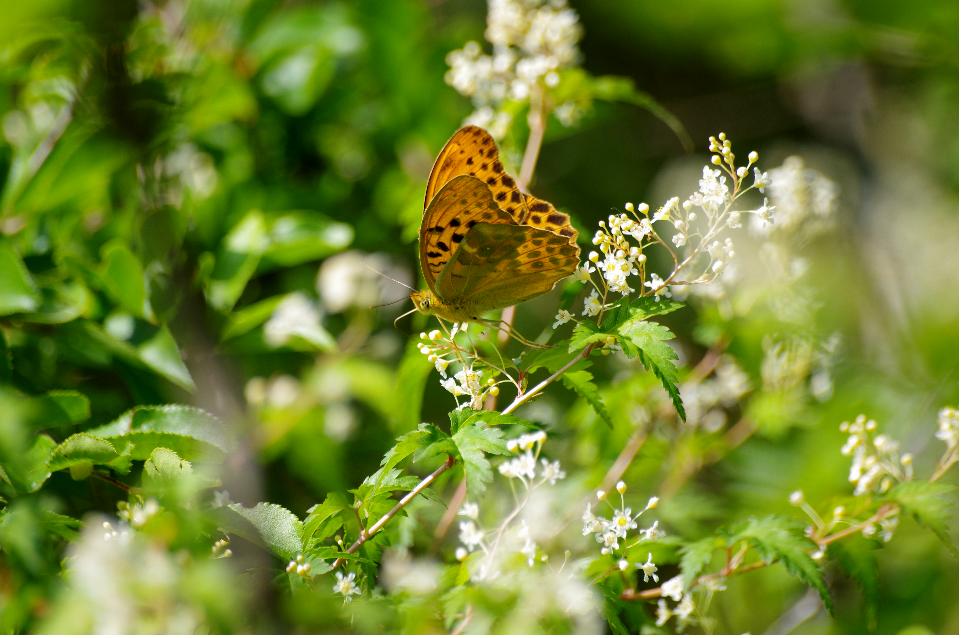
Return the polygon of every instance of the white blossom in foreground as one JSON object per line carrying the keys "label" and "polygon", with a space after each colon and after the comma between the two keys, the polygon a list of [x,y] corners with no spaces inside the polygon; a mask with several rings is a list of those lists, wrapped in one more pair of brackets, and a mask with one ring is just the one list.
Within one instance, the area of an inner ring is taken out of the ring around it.
{"label": "white blossom in foreground", "polygon": [[957,409],[946,407],[939,412],[938,419],[938,431],[935,437],[944,442],[949,450],[959,447],[959,413]]}

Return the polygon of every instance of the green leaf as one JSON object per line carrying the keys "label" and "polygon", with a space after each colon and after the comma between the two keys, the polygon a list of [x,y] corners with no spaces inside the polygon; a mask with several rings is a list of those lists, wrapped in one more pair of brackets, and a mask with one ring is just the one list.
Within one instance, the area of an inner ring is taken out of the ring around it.
{"label": "green leaf", "polygon": [[829,545],[828,550],[829,557],[837,563],[858,585],[862,591],[865,602],[866,624],[871,631],[877,627],[877,614],[881,593],[879,571],[875,553],[878,547],[877,542],[856,535]]}
{"label": "green leaf", "polygon": [[193,471],[191,463],[180,458],[174,451],[167,448],[157,447],[151,453],[144,465],[144,474],[152,481],[165,483],[178,481]]}
{"label": "green leaf", "polygon": [[265,323],[273,314],[276,309],[289,295],[281,294],[258,302],[231,312],[228,318],[221,337],[225,341],[245,334]]}
{"label": "green leaf", "polygon": [[300,538],[302,523],[292,512],[277,504],[262,502],[249,509],[237,503],[228,505],[228,509],[238,515],[242,520],[228,519],[225,523],[233,532],[254,542],[262,542],[276,555],[286,560],[292,559],[303,550]]}
{"label": "green leaf", "polygon": [[675,133],[685,150],[690,152],[694,147],[690,136],[679,119],[659,103],[649,94],[638,89],[631,78],[619,76],[599,76],[592,78],[592,94],[599,100],[625,102],[646,109],[658,118]]}
{"label": "green leaf", "polygon": [[310,551],[315,544],[321,542],[336,532],[339,528],[343,526],[342,513],[349,509],[349,505],[341,494],[335,493],[330,493],[323,502],[310,508],[301,529],[301,540],[305,550]]}
{"label": "green leaf", "polygon": [[30,400],[30,421],[35,427],[43,429],[62,427],[81,423],[90,418],[90,403],[86,396],[78,392],[69,390],[54,390]]}
{"label": "green leaf", "polygon": [[103,438],[86,433],[78,433],[69,437],[55,448],[50,457],[48,468],[51,472],[69,468],[76,465],[86,466],[107,464],[115,460],[119,454],[112,443]]}
{"label": "green leaf", "polygon": [[0,242],[0,316],[30,312],[35,310],[41,305],[41,295],[17,252],[5,242]]}
{"label": "green leaf", "polygon": [[226,236],[209,272],[205,278],[205,294],[212,307],[223,312],[229,311],[241,296],[249,280],[256,271],[262,255],[268,246],[267,222],[262,212],[254,210],[247,213],[231,230]]}
{"label": "green leaf", "polygon": [[222,422],[207,412],[190,406],[174,405],[158,406],[140,406],[125,413],[112,422],[91,430],[86,433],[112,442],[119,450],[122,446],[132,459],[147,459],[156,447],[165,447],[177,453],[183,459],[201,459],[211,454],[227,452],[232,446],[227,430]]}
{"label": "green leaf", "polygon": [[316,211],[294,211],[281,214],[275,214],[269,232],[270,241],[267,249],[264,253],[260,271],[276,266],[287,267],[316,260],[341,251],[350,245],[353,240],[353,228],[348,224],[336,221]]}
{"label": "green leaf", "polygon": [[679,416],[683,421],[687,418],[678,388],[679,372],[675,362],[679,356],[667,342],[676,336],[667,327],[660,324],[643,320],[630,320],[619,327],[618,331],[622,338],[620,342],[626,354],[630,356],[637,356],[646,368],[654,374],[668,393]]}
{"label": "green leaf", "polygon": [[713,535],[687,544],[681,548],[681,555],[680,568],[684,584],[686,588],[698,577],[711,562],[714,551],[723,545],[723,540]]}
{"label": "green leaf", "polygon": [[147,365],[186,390],[194,390],[194,383],[187,368],[184,364],[177,345],[173,337],[166,326],[161,326],[153,336],[141,344],[138,349],[141,358]]}
{"label": "green leaf", "polygon": [[416,346],[413,339],[408,345],[397,372],[394,395],[397,402],[392,421],[395,430],[405,431],[417,423],[420,416],[425,387],[430,374],[434,369],[432,365]]}
{"label": "green leaf", "polygon": [[467,482],[469,495],[473,498],[479,497],[484,490],[486,484],[490,482],[492,478],[491,465],[484,453],[499,455],[507,454],[502,432],[497,429],[482,423],[471,423],[462,427],[451,437],[463,463],[464,472]]}
{"label": "green leaf", "polygon": [[103,263],[101,271],[101,278],[107,293],[125,309],[132,314],[150,320],[152,316],[152,312],[149,306],[144,270],[139,259],[121,240],[117,239],[106,245],[102,251]]}
{"label": "green leaf", "polygon": [[609,428],[614,428],[614,423],[610,413],[598,389],[597,385],[593,383],[593,375],[586,370],[567,371],[562,377],[562,381],[564,385],[575,392],[589,403],[598,416],[607,424]]}
{"label": "green leaf", "polygon": [[573,353],[577,352],[594,343],[603,343],[615,335],[606,332],[600,331],[595,327],[586,323],[578,323],[575,327],[569,342],[568,353]]}
{"label": "green leaf", "polygon": [[954,495],[956,488],[950,485],[921,481],[911,481],[897,484],[886,496],[912,515],[918,523],[932,531],[954,555],[958,557],[958,549],[955,545],[949,532],[948,521],[956,516],[953,512],[952,503],[956,502]]}
{"label": "green leaf", "polygon": [[832,603],[828,589],[823,579],[820,568],[810,554],[818,548],[806,537],[798,521],[781,517],[770,516],[763,518],[751,518],[736,531],[730,540],[731,545],[743,540],[747,541],[755,547],[766,562],[780,561],[791,574],[818,592],[827,610],[832,611]]}
{"label": "green leaf", "polygon": [[52,438],[46,435],[40,435],[35,438],[31,447],[17,458],[15,465],[7,464],[1,468],[8,472],[8,477],[20,492],[36,492],[52,474],[49,465],[49,461],[57,444]]}

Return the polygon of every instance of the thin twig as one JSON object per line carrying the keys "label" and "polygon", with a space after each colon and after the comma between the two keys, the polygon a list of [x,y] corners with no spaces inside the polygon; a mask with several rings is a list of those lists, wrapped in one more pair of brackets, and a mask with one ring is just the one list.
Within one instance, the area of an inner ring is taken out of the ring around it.
{"label": "thin twig", "polygon": [[505,415],[510,414],[522,405],[541,392],[546,387],[558,379],[572,367],[588,357],[592,350],[599,344],[590,344],[583,349],[582,352],[544,380],[525,393],[519,396],[506,408],[501,413]]}
{"label": "thin twig", "polygon": [[[345,551],[349,554],[355,553],[364,543],[378,533],[394,516],[440,476],[454,465],[454,456],[448,456],[446,462],[426,477],[373,525],[368,529],[362,529],[359,538]],[[345,561],[345,557],[338,557],[331,568],[336,569]]]}

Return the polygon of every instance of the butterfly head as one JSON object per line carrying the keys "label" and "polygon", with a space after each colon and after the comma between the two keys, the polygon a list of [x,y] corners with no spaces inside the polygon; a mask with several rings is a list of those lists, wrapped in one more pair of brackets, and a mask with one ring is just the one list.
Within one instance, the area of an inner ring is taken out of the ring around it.
{"label": "butterfly head", "polygon": [[411,299],[415,305],[416,309],[421,312],[427,314],[435,314],[434,308],[441,305],[439,301],[432,291],[428,290],[416,291],[411,294]]}

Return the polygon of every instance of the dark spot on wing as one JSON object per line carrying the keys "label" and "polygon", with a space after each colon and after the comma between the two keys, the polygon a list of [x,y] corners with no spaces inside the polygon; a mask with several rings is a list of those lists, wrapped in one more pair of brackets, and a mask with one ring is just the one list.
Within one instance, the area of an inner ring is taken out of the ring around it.
{"label": "dark spot on wing", "polygon": [[429,258],[436,258],[441,257],[443,253],[442,253],[435,251],[429,251],[426,253]]}
{"label": "dark spot on wing", "polygon": [[574,230],[570,228],[563,228],[558,231],[558,232],[562,235],[569,237],[573,235],[574,234]]}
{"label": "dark spot on wing", "polygon": [[520,198],[520,194],[517,190],[513,190],[511,196],[511,201],[514,203],[520,203],[521,197]]}
{"label": "dark spot on wing", "polygon": [[540,224],[542,220],[541,216],[539,215],[532,215],[531,217],[531,221],[535,224]]}
{"label": "dark spot on wing", "polygon": [[469,165],[469,166],[474,164],[474,160],[473,157],[468,157],[466,161],[466,164]]}
{"label": "dark spot on wing", "polygon": [[469,229],[474,227],[477,223],[477,221],[475,220],[469,220],[466,225]]}
{"label": "dark spot on wing", "polygon": [[483,171],[487,171],[489,167],[489,163],[485,162],[481,164],[481,168]]}
{"label": "dark spot on wing", "polygon": [[532,263],[531,266],[535,268],[539,269],[544,267],[544,262],[539,260]]}
{"label": "dark spot on wing", "polygon": [[529,251],[526,256],[534,258],[539,257],[540,257],[542,251],[538,250],[532,250],[534,251]]}
{"label": "dark spot on wing", "polygon": [[447,244],[441,241],[440,241],[436,243],[437,247],[446,252],[450,250],[450,249]]}
{"label": "dark spot on wing", "polygon": [[487,150],[486,155],[489,158],[493,158],[496,154],[496,148],[493,146]]}
{"label": "dark spot on wing", "polygon": [[500,161],[495,161],[493,165],[493,169],[495,172],[499,172],[499,173],[503,171],[503,167]]}
{"label": "dark spot on wing", "polygon": [[565,220],[565,215],[558,213],[553,213],[548,216],[547,221],[549,224],[556,225],[560,225],[564,224]]}
{"label": "dark spot on wing", "polygon": [[493,175],[486,180],[486,182],[489,186],[493,186],[497,184],[497,180]]}
{"label": "dark spot on wing", "polygon": [[449,226],[452,227],[457,227],[461,224],[458,218],[452,218],[449,222]]}
{"label": "dark spot on wing", "polygon": [[505,174],[501,176],[501,181],[503,185],[509,187],[513,187],[514,183],[511,177]]}
{"label": "dark spot on wing", "polygon": [[531,243],[535,246],[541,246],[543,243],[543,239],[539,238],[531,239]]}
{"label": "dark spot on wing", "polygon": [[529,210],[533,212],[547,212],[550,208],[548,204],[542,201],[533,204],[529,206]]}
{"label": "dark spot on wing", "polygon": [[463,240],[464,236],[465,235],[456,232],[452,233],[452,237],[451,238],[454,243],[459,243]]}
{"label": "dark spot on wing", "polygon": [[462,198],[459,203],[460,203],[461,206],[466,206],[468,202],[466,198]]}
{"label": "dark spot on wing", "polygon": [[501,191],[496,195],[495,199],[498,201],[504,201],[507,197],[507,192],[505,191]]}
{"label": "dark spot on wing", "polygon": [[436,225],[428,229],[431,232],[441,232],[445,229],[441,226]]}

